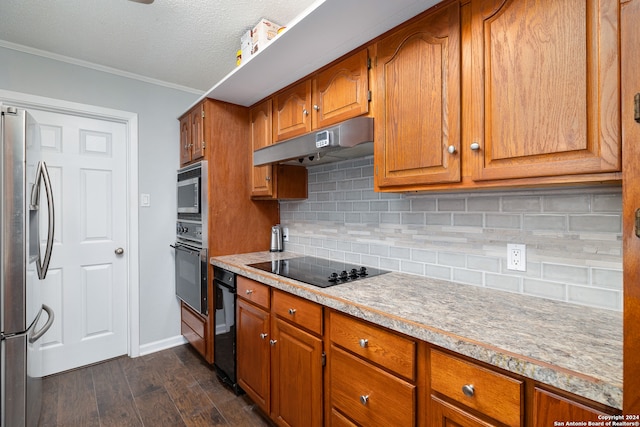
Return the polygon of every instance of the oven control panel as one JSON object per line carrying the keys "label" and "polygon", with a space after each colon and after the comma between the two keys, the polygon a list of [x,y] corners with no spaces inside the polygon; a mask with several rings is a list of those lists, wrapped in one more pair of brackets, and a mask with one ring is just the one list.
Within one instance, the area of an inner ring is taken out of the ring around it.
{"label": "oven control panel", "polygon": [[198,222],[184,221],[177,221],[176,230],[176,234],[178,238],[199,242],[202,242],[203,233],[202,224]]}

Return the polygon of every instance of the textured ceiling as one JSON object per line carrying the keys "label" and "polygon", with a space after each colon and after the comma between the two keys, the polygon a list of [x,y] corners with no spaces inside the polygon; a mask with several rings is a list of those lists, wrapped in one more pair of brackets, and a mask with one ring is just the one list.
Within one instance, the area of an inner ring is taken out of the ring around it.
{"label": "textured ceiling", "polygon": [[23,46],[118,70],[201,92],[210,88],[234,68],[241,35],[263,17],[284,26],[313,4],[315,0],[156,0],[149,5],[122,0],[0,0],[0,45],[19,49]]}

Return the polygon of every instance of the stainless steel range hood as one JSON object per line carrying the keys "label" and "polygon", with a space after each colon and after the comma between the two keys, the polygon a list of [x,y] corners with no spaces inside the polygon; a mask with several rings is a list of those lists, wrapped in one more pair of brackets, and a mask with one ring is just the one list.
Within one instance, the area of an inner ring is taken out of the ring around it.
{"label": "stainless steel range hood", "polygon": [[366,156],[373,154],[373,118],[367,117],[357,117],[326,128],[265,147],[254,151],[253,160],[254,167],[274,163],[302,164],[308,166]]}

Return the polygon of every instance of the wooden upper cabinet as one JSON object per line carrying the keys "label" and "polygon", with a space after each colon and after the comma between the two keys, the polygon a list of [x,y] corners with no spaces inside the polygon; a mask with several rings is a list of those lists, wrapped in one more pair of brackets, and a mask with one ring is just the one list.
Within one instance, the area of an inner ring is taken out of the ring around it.
{"label": "wooden upper cabinet", "polygon": [[458,182],[461,176],[460,149],[461,128],[460,17],[460,3],[454,2],[390,34],[376,44],[374,99],[375,134],[375,182],[376,188],[425,184]]}
{"label": "wooden upper cabinet", "polygon": [[312,128],[323,128],[357,116],[365,114],[369,112],[368,69],[368,49],[363,49],[318,74],[312,80]]}
{"label": "wooden upper cabinet", "polygon": [[273,141],[280,141],[304,134],[311,131],[311,118],[310,114],[311,104],[311,80],[306,80],[296,85],[291,87],[280,93],[275,95],[273,99]]}
{"label": "wooden upper cabinet", "polygon": [[201,159],[204,155],[205,144],[204,139],[204,117],[205,119],[204,104],[195,108],[190,114],[191,128],[191,135],[192,147],[191,154],[192,160]]}
{"label": "wooden upper cabinet", "polygon": [[[250,113],[250,135],[252,146],[252,152],[266,146],[271,145],[272,137],[272,100],[269,99],[251,108]],[[251,156],[251,183],[252,187],[251,192],[252,196],[270,196],[273,194],[272,165],[268,165],[253,167],[253,156]]]}
{"label": "wooden upper cabinet", "polygon": [[[282,199],[299,200],[308,198],[308,174],[305,166],[284,164],[272,164],[260,166],[253,166],[253,153],[250,157],[251,185],[251,197],[255,199]],[[250,135],[252,149],[251,153],[256,150],[272,144],[272,99],[270,98],[250,108]]]}
{"label": "wooden upper cabinet", "polygon": [[193,161],[198,160],[204,157],[206,144],[204,138],[205,103],[203,102],[195,107],[180,118],[180,165],[183,166]]}
{"label": "wooden upper cabinet", "polygon": [[188,113],[180,118],[180,166],[187,164],[191,159],[191,149],[190,145],[191,141],[190,132],[191,127],[190,114]]}
{"label": "wooden upper cabinet", "polygon": [[309,78],[274,95],[273,100],[273,141],[278,142],[338,123],[344,120],[368,113],[369,109],[368,72],[368,52],[366,48],[353,54]]}
{"label": "wooden upper cabinet", "polygon": [[471,5],[471,98],[471,142],[478,143],[478,149],[472,154],[475,164],[473,180],[555,176],[620,171],[621,166],[618,28],[619,0],[546,0],[531,2],[506,0],[472,0]]}

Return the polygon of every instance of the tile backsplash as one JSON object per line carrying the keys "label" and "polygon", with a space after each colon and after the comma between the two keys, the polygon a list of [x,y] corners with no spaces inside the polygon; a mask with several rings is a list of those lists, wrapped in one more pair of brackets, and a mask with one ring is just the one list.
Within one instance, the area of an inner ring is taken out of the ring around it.
{"label": "tile backsplash", "polygon": [[[280,201],[281,224],[289,228],[289,242],[285,242],[285,249],[291,252],[340,260],[470,285],[480,286],[583,305],[622,311],[622,196],[620,186],[473,192],[406,194],[373,192],[373,158],[366,158],[309,167],[309,198],[303,201]],[[526,244],[526,272],[507,270],[507,243]]]}

